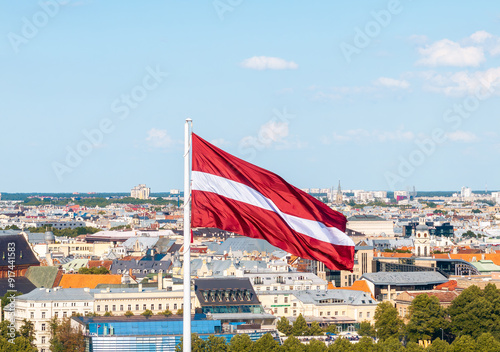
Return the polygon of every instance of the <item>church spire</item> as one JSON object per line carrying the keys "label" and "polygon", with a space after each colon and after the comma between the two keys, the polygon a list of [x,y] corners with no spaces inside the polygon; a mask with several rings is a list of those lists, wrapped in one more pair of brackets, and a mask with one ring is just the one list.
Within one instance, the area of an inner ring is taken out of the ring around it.
{"label": "church spire", "polygon": [[337,192],[336,199],[336,204],[342,204],[343,202],[343,197],[341,189],[340,180],[339,181]]}

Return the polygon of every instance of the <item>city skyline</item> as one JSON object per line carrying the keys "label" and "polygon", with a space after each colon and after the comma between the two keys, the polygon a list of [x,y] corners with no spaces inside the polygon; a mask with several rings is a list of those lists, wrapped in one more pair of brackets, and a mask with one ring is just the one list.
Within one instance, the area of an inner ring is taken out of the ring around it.
{"label": "city skyline", "polygon": [[454,2],[429,3],[401,1],[378,1],[362,4],[319,2],[307,5],[297,1],[277,2],[212,1],[195,7],[185,3],[152,1],[139,5],[133,3],[52,0],[3,3],[0,7],[0,63],[4,68],[0,82],[2,125],[0,130],[1,164],[0,191],[5,193],[124,192],[142,182],[158,192],[182,188],[183,123],[187,117],[194,119],[194,132],[232,154],[271,171],[300,188],[329,188],[341,180],[343,189],[398,190],[459,191],[463,185],[475,190],[500,190],[496,175],[500,170],[500,122],[494,116],[500,105],[497,86],[500,81],[500,34],[497,29],[500,9],[489,3],[458,7]]}

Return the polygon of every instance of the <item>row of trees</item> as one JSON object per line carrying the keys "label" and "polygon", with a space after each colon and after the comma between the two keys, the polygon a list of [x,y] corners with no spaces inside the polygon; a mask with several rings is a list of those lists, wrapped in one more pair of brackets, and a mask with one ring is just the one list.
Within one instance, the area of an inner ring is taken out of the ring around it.
{"label": "row of trees", "polygon": [[[274,339],[271,334],[266,334],[254,343],[247,334],[235,335],[228,344],[225,338],[211,335],[207,340],[203,340],[195,334],[193,334],[191,343],[193,352],[495,352],[500,351],[500,343],[490,333],[485,333],[476,339],[469,336],[462,336],[458,338],[451,344],[439,338],[433,341],[432,345],[425,348],[414,342],[408,342],[405,347],[396,337],[391,337],[385,340],[381,340],[377,343],[371,338],[364,336],[356,343],[352,343],[348,340],[344,338],[337,338],[333,343],[328,346],[324,342],[317,340],[310,340],[307,344],[303,343],[294,336],[289,336],[281,346]],[[176,352],[182,352],[182,341],[176,348]]]}
{"label": "row of trees", "polygon": [[397,311],[389,302],[379,303],[374,316],[375,322],[373,331],[364,328],[363,334],[376,337],[382,340],[394,337],[402,341],[435,340],[440,337],[450,342],[465,335],[475,339],[479,338],[483,333],[488,333],[496,339],[500,341],[500,290],[493,284],[488,284],[483,291],[474,285],[466,289],[454,300],[449,308],[445,309],[439,304],[439,300],[434,296],[429,296],[425,294],[419,295],[412,301],[409,311],[407,324],[404,324]]}

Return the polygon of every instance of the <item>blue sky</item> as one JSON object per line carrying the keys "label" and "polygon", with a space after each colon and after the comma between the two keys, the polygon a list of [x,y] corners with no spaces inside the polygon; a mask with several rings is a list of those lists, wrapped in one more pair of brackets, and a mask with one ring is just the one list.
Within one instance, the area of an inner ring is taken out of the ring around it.
{"label": "blue sky", "polygon": [[415,186],[417,190],[458,190],[462,185],[477,189],[499,189],[500,155],[500,99],[500,5],[490,1],[459,5],[454,1],[275,1],[221,0],[192,2],[182,1],[132,1],[50,0],[42,1],[4,1],[0,3],[0,124],[0,192],[123,192],[142,182],[151,187],[153,192],[183,187],[182,141],[185,118],[194,119],[194,132],[233,154],[275,172],[298,187],[334,187],[340,179],[344,189],[393,190]]}

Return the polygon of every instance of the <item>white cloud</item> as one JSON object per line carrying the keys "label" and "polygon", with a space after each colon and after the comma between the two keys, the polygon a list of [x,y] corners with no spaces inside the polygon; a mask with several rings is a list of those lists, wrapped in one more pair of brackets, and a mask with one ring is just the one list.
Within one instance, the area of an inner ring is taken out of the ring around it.
{"label": "white cloud", "polygon": [[474,133],[461,130],[459,130],[452,132],[448,132],[446,135],[449,140],[454,142],[458,142],[469,143],[474,142],[478,139],[476,135]]}
{"label": "white cloud", "polygon": [[442,93],[449,96],[475,95],[479,92],[481,95],[488,96],[488,92],[498,94],[500,93],[497,88],[500,84],[500,67],[498,68],[494,68],[483,71],[467,72],[469,71],[461,71],[454,73],[439,74],[435,72],[428,72],[422,73],[422,76],[427,82],[424,88],[430,91]]}
{"label": "white cloud", "polygon": [[414,140],[415,136],[413,132],[402,129],[403,128],[392,131],[371,130],[361,129],[354,129],[341,133],[334,132],[330,137],[324,136],[320,139],[323,144],[329,144],[332,142],[382,142],[380,143],[393,141],[402,142],[408,142]]}
{"label": "white cloud", "polygon": [[159,130],[161,129],[152,128],[152,129],[148,131],[148,138],[147,136],[146,141],[151,147],[158,148],[168,148],[172,146],[177,143],[177,142],[172,139],[168,134],[166,130]]}
{"label": "white cloud", "polygon": [[493,38],[493,35],[485,31],[478,31],[474,33],[469,37],[473,42],[478,43],[480,43],[479,44],[484,42],[488,39]]}
{"label": "white cloud", "polygon": [[416,63],[425,66],[447,66],[464,67],[471,66],[476,67],[485,61],[484,51],[482,47],[474,46],[468,46],[464,47],[458,43],[445,38],[418,50],[422,58]]}
{"label": "white cloud", "polygon": [[287,61],[283,59],[274,57],[259,56],[255,56],[242,61],[240,65],[243,67],[256,70],[264,70],[269,69],[273,70],[296,69],[299,67],[295,62],[291,61]]}
{"label": "white cloud", "polygon": [[220,139],[214,139],[209,142],[215,145],[220,148],[223,148],[231,145],[232,143],[228,141],[223,138],[218,138]]}
{"label": "white cloud", "polygon": [[422,45],[426,43],[428,41],[428,37],[424,35],[413,35],[408,38],[409,40],[410,41],[418,45]]}
{"label": "white cloud", "polygon": [[408,81],[404,80],[399,80],[391,78],[383,77],[379,77],[375,83],[377,85],[378,85],[390,88],[396,88],[405,89],[409,88],[410,85]]}

